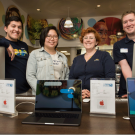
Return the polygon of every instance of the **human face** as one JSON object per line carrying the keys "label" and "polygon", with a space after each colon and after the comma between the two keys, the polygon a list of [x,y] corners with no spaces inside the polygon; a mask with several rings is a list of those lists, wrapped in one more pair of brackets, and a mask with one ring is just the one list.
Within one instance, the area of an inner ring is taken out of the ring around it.
{"label": "human face", "polygon": [[123,17],[123,29],[127,34],[128,35],[135,35],[135,16],[132,12],[131,14],[128,14]]}
{"label": "human face", "polygon": [[108,29],[105,23],[103,22],[98,22],[98,28],[96,29],[98,32],[101,38],[101,44],[100,42],[101,45],[108,44]]}
{"label": "human face", "polygon": [[58,36],[55,30],[51,29],[53,30],[49,30],[49,31],[46,38],[45,39],[44,48],[47,49],[55,49],[55,47],[58,43]]}
{"label": "human face", "polygon": [[11,21],[9,25],[6,27],[5,25],[4,29],[7,34],[6,37],[7,39],[12,41],[16,41],[21,37],[22,31],[22,26],[21,22],[13,21]]}
{"label": "human face", "polygon": [[83,44],[86,50],[87,49],[93,49],[91,50],[95,49],[95,47],[98,43],[96,40],[94,33],[89,33],[85,34],[85,36],[83,38]]}

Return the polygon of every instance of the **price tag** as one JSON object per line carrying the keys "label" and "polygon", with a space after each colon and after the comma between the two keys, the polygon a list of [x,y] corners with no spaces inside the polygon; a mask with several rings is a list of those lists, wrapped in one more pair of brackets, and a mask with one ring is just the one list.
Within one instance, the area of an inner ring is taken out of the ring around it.
{"label": "price tag", "polygon": [[90,90],[91,94],[90,92],[91,97],[90,106],[90,113],[105,114],[115,115],[115,80],[90,80]]}
{"label": "price tag", "polygon": [[5,113],[10,114],[15,113],[15,80],[0,80],[0,111],[1,113]]}

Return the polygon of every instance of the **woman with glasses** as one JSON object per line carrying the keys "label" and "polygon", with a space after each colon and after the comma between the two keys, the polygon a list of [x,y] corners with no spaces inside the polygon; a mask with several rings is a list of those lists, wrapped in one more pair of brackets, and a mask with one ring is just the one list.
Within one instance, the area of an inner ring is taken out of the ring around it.
{"label": "woman with glasses", "polygon": [[69,71],[67,63],[67,59],[65,55],[57,51],[56,50],[56,49],[58,45],[58,41],[59,35],[58,31],[55,26],[51,26],[43,29],[40,36],[40,42],[41,48],[36,50],[32,51],[30,55],[27,63],[27,67],[26,76],[27,80],[33,91],[33,95],[34,93],[35,95],[36,89],[37,80],[61,80],[68,79]]}
{"label": "woman with glasses", "polygon": [[69,79],[81,79],[82,81],[82,98],[85,98],[90,97],[90,78],[115,78],[115,66],[113,61],[111,57],[108,52],[100,51],[95,48],[100,42],[101,40],[99,35],[97,31],[93,28],[89,27],[90,28],[84,29],[82,30],[80,40],[86,50],[86,53],[82,55],[77,56],[74,60],[70,70]]}

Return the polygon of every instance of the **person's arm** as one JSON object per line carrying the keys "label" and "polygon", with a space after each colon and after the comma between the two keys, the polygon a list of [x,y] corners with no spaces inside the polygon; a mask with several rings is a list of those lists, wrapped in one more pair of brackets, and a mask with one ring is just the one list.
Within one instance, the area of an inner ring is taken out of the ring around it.
{"label": "person's arm", "polygon": [[10,44],[9,47],[8,46],[7,51],[10,58],[11,56],[11,60],[12,62],[15,56],[15,54],[14,50]]}
{"label": "person's arm", "polygon": [[119,64],[121,67],[122,73],[126,81],[126,79],[132,77],[132,72],[130,67],[126,59],[124,59],[120,61]]}
{"label": "person's arm", "polygon": [[[126,59],[124,59],[120,61],[119,64],[121,67],[122,73],[126,81],[126,79],[132,77],[132,72],[130,67]],[[122,96],[123,98],[127,97],[127,94],[126,94]]]}
{"label": "person's arm", "polygon": [[[132,72],[128,64],[125,56],[124,53],[121,53],[120,49],[121,47],[120,46],[121,42],[120,44],[121,41],[119,41],[115,43],[113,47],[113,53],[114,61],[115,63],[120,65],[121,67],[122,73],[125,79],[125,81],[127,77],[131,77],[132,76]],[[127,97],[127,94],[126,94],[121,97]]]}
{"label": "person's arm", "polygon": [[34,51],[30,53],[29,58],[27,62],[26,77],[27,80],[32,89],[33,90],[35,90],[32,92],[36,93],[37,78],[36,77],[37,66],[35,52]]}
{"label": "person's arm", "polygon": [[3,38],[0,38],[0,46],[2,46],[6,48],[10,47],[9,46],[9,43],[3,40]]}
{"label": "person's arm", "polygon": [[1,39],[0,40],[0,46],[2,46],[6,48],[8,53],[9,57],[11,57],[11,60],[12,62],[15,56],[15,54],[14,50],[11,45],[7,42],[6,42]]}

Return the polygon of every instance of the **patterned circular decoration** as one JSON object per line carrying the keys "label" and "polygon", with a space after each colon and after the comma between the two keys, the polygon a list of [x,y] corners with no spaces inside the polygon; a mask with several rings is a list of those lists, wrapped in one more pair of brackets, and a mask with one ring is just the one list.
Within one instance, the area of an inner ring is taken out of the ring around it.
{"label": "patterned circular decoration", "polygon": [[88,20],[88,25],[91,27],[93,27],[96,22],[97,21],[93,18],[92,18]]}
{"label": "patterned circular decoration", "polygon": [[72,40],[78,37],[79,37],[79,36],[81,33],[81,31],[83,27],[83,20],[80,18],[71,18],[71,20],[73,23],[73,27],[71,28],[66,28],[65,29],[64,24],[66,20],[65,18],[62,18],[59,23],[58,26],[58,27],[61,37],[67,40]]}

